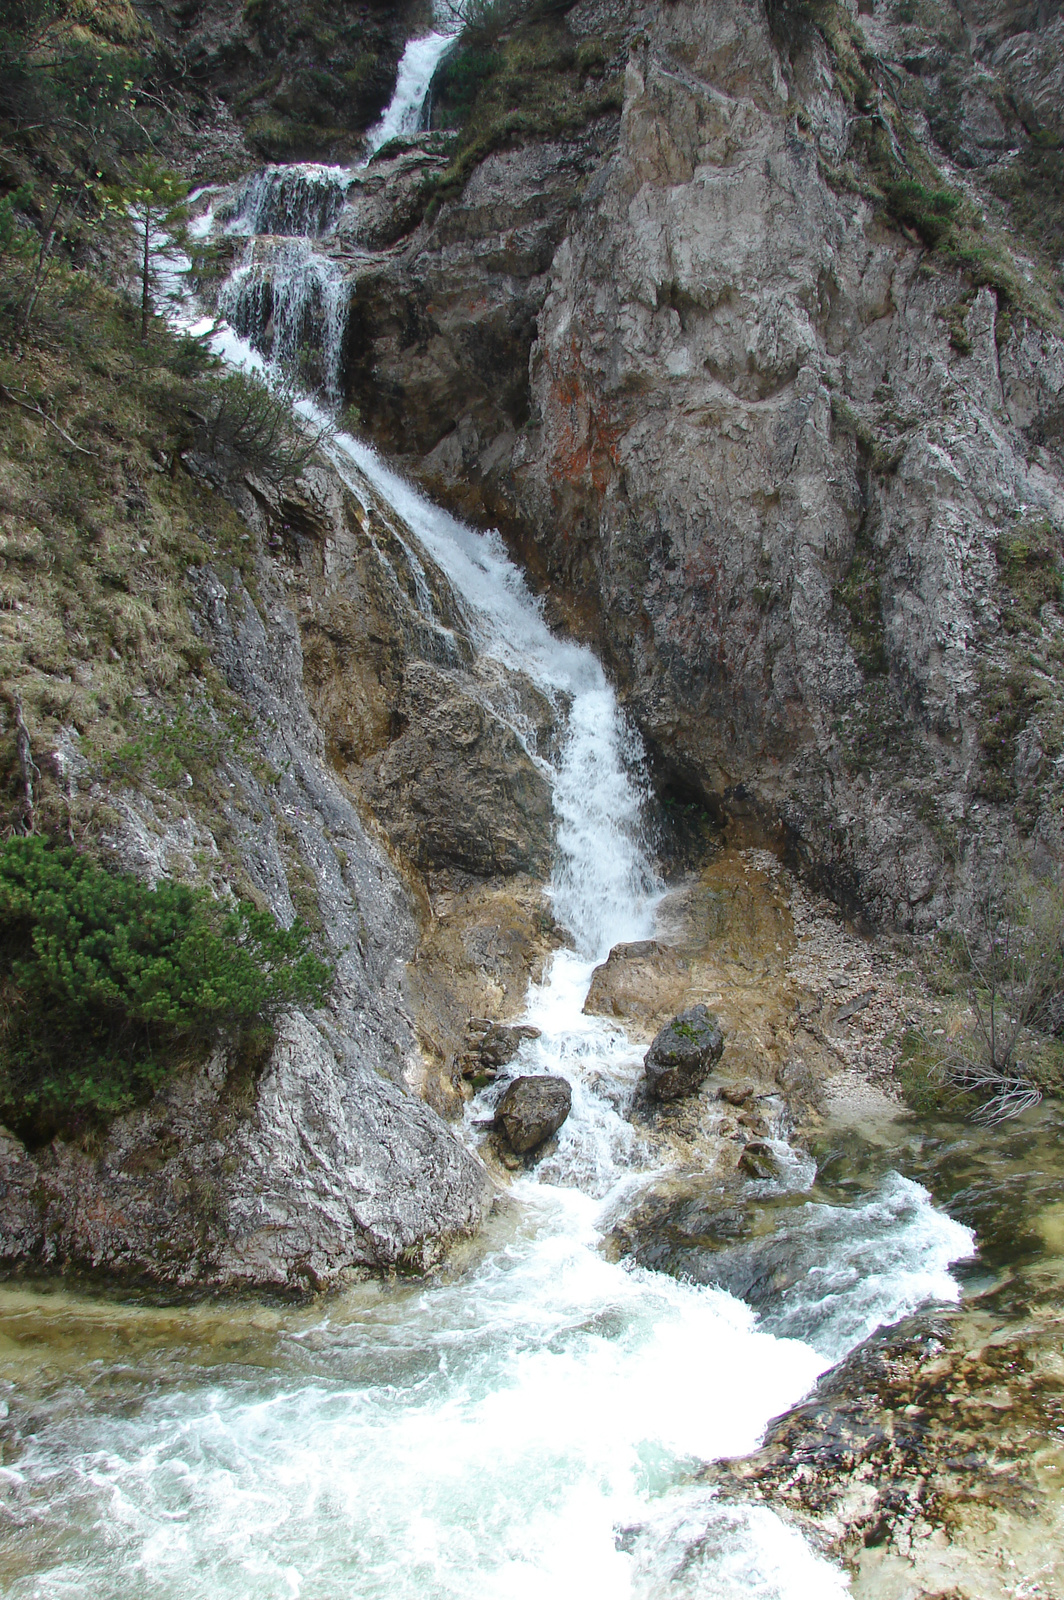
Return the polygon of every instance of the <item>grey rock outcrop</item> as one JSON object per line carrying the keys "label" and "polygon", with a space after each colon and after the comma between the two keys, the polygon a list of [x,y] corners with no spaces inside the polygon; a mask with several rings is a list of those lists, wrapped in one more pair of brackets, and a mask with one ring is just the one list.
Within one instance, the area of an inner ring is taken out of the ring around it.
{"label": "grey rock outcrop", "polygon": [[[454,493],[484,446],[504,460],[528,416],[527,362],[539,312],[549,287],[551,262],[583,183],[606,153],[616,121],[615,117],[569,141],[541,143],[494,153],[476,169],[460,197],[446,204],[432,227],[419,228],[385,254],[366,259],[353,269],[344,371],[345,388],[375,438],[391,452],[427,459],[423,480],[450,487],[452,502],[479,518],[485,514],[480,471],[467,497]],[[370,168],[354,203],[353,226],[370,226],[370,237],[392,238],[415,220],[407,198],[409,157],[400,158],[386,191],[367,193],[377,164]]]}
{"label": "grey rock outcrop", "polygon": [[613,946],[605,962],[594,969],[583,1009],[586,1014],[638,1018],[666,1014],[682,1004],[688,981],[686,964],[673,949],[655,940],[644,940]]}
{"label": "grey rock outcrop", "polygon": [[723,1035],[716,1017],[703,1003],[683,1011],[656,1035],[645,1057],[644,1063],[646,1088],[651,1097],[662,1100],[673,1099],[696,1093],[721,1057],[724,1043]]}
{"label": "grey rock outcrop", "polygon": [[488,1177],[424,1103],[373,1071],[343,1037],[297,1013],[283,1020],[271,1058],[257,1082],[232,1073],[217,1056],[202,1072],[178,1077],[144,1109],[118,1119],[94,1154],[62,1140],[31,1156],[10,1136],[0,1138],[0,1259],[48,1270],[75,1267],[129,1280],[178,1286],[265,1287],[306,1291],[332,1287],[359,1271],[402,1265],[423,1269],[438,1261],[450,1243],[476,1230],[491,1195]]}
{"label": "grey rock outcrop", "polygon": [[513,732],[455,677],[423,662],[415,662],[406,672],[399,713],[406,726],[376,761],[365,784],[365,796],[404,855],[421,867],[452,866],[483,877],[523,872],[546,877],[552,854],[551,787]]}
{"label": "grey rock outcrop", "polygon": [[513,1151],[519,1154],[529,1153],[543,1144],[563,1125],[571,1110],[572,1094],[570,1083],[562,1077],[546,1075],[520,1076],[510,1084],[498,1104],[495,1121]]}
{"label": "grey rock outcrop", "polygon": [[[1048,663],[1026,681],[1008,583],[1008,542],[1039,529],[1058,560],[1064,523],[1064,348],[1057,309],[1064,215],[1044,154],[1059,133],[1060,19],[1007,3],[944,10],[933,31],[889,4],[840,23],[871,78],[905,85],[912,135],[948,184],[985,215],[984,238],[949,258],[869,196],[860,113],[824,35],[800,22],[774,37],[766,9],[725,0],[610,5],[584,0],[566,16],[575,37],[623,36],[631,46],[619,129],[487,156],[465,185],[390,258],[361,267],[355,299],[359,352],[350,374],[371,428],[437,494],[493,517],[568,620],[606,655],[663,783],[773,834],[844,904],[909,928],[931,927],[944,908],[952,860],[994,859],[1017,808],[1038,849],[1062,857],[1060,704]],[[1036,603],[1026,633],[1039,660],[1064,623],[1050,594]],[[525,178],[537,162],[547,200],[536,215]],[[478,330],[505,325],[487,362],[478,356]],[[521,209],[521,278],[506,217]]]}
{"label": "grey rock outcrop", "polygon": [[[315,467],[285,502],[265,487],[225,484],[258,545],[254,597],[235,568],[193,567],[188,576],[195,630],[240,715],[241,734],[219,740],[224,756],[212,790],[202,796],[192,779],[174,795],[151,786],[103,788],[70,742],[69,771],[106,803],[104,843],[116,865],[146,879],[208,877],[223,894],[232,882],[287,924],[296,913],[312,919],[337,974],[327,1010],[285,1015],[265,1060],[217,1050],[205,1066],[176,1074],[145,1106],[118,1118],[91,1147],[63,1139],[31,1152],[7,1134],[0,1141],[0,1266],[36,1270],[77,1269],[144,1283],[316,1290],[344,1282],[351,1274],[395,1266],[428,1267],[456,1240],[476,1231],[494,1192],[486,1171],[416,1091],[423,1064],[405,993],[405,969],[419,948],[417,901],[355,805],[350,781],[391,730],[389,697],[400,695],[404,669],[444,638],[460,653],[460,635],[431,624],[409,597],[396,560],[375,553],[387,532],[368,486],[364,505],[324,467]],[[333,666],[346,671],[346,697],[334,696],[319,641],[331,618],[356,605],[380,629],[376,643]],[[441,616],[450,619],[445,581],[436,574]]]}

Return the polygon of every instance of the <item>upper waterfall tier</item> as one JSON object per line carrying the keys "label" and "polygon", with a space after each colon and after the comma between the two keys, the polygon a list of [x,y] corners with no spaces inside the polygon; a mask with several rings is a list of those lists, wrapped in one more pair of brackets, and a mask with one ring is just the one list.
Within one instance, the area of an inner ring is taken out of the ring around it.
{"label": "upper waterfall tier", "polygon": [[350,169],[338,166],[325,166],[307,163],[293,166],[269,166],[247,178],[227,206],[219,212],[219,219],[225,223],[227,232],[235,234],[298,236],[317,239],[328,233],[342,209],[350,180]]}

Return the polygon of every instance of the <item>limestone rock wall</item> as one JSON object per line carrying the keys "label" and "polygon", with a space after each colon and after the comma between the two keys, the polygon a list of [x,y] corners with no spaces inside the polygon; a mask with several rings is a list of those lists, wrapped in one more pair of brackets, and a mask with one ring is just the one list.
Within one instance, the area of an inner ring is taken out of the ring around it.
{"label": "limestone rock wall", "polygon": [[[567,15],[574,35],[621,38],[628,53],[622,117],[599,154],[577,140],[489,154],[458,198],[421,225],[354,289],[361,350],[350,381],[371,427],[435,492],[498,523],[571,626],[595,641],[609,662],[666,786],[774,830],[836,896],[876,920],[929,927],[955,872],[983,869],[1017,828],[1038,850],[1061,855],[1057,659],[1064,615],[1047,592],[1016,628],[1014,541],[1048,540],[1058,558],[1064,520],[1064,458],[1059,427],[1064,381],[1057,215],[1048,199],[1031,227],[1024,209],[1056,137],[1059,20],[1042,10],[938,7],[934,19],[888,0],[857,13],[762,7],[756,0],[692,0],[627,6],[586,1]],[[974,265],[942,257],[860,179],[864,113],[826,41],[832,14],[844,38],[859,37],[863,70],[903,107],[908,127],[975,219]],[[469,332],[520,307],[498,369],[479,355]],[[535,269],[517,292],[497,268],[517,242]],[[981,264],[980,251],[1007,255],[1012,289]],[[415,307],[404,331],[389,306]]]}
{"label": "limestone rock wall", "polygon": [[[188,574],[192,625],[224,686],[234,735],[209,795],[189,777],[185,800],[145,779],[134,786],[100,780],[71,737],[66,748],[71,776],[108,819],[102,846],[118,866],[152,880],[165,874],[237,889],[287,922],[297,912],[314,926],[338,976],[326,1009],[283,1016],[269,1054],[223,1051],[173,1078],[148,1105],[118,1119],[96,1140],[62,1141],[30,1153],[6,1133],[0,1142],[0,1259],[9,1269],[77,1269],[147,1283],[318,1289],[367,1269],[431,1266],[454,1241],[476,1231],[494,1192],[486,1171],[445,1123],[461,1102],[446,1074],[471,1009],[511,1012],[520,1004],[528,974],[549,945],[537,886],[550,866],[550,791],[540,771],[490,705],[502,668],[480,666],[448,582],[367,484],[356,494],[323,462],[283,495],[252,479],[215,485],[240,512],[258,556],[252,570],[201,565]],[[388,761],[419,786],[417,801],[389,806],[380,767]],[[509,695],[528,702],[532,687],[513,674]],[[433,907],[435,873],[447,882],[446,906]],[[213,466],[191,460],[207,491]],[[532,707],[548,739],[549,707]],[[480,949],[486,932],[506,949]]]}

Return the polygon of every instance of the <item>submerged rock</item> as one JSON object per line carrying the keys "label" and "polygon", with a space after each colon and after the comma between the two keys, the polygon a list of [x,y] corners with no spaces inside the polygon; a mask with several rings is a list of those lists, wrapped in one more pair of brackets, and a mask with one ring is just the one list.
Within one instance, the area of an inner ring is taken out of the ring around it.
{"label": "submerged rock", "polygon": [[716,1016],[702,1003],[681,1013],[656,1035],[645,1058],[645,1081],[648,1092],[656,1099],[672,1099],[697,1092],[723,1052],[723,1035]]}
{"label": "submerged rock", "polygon": [[572,1096],[569,1082],[562,1077],[546,1075],[518,1077],[506,1091],[498,1105],[495,1121],[496,1126],[504,1135],[513,1151],[522,1154],[538,1148],[562,1126],[570,1113]]}
{"label": "submerged rock", "polygon": [[779,1160],[771,1145],[763,1140],[753,1140],[746,1144],[739,1159],[739,1167],[750,1176],[756,1179],[773,1179],[779,1176],[780,1168]]}

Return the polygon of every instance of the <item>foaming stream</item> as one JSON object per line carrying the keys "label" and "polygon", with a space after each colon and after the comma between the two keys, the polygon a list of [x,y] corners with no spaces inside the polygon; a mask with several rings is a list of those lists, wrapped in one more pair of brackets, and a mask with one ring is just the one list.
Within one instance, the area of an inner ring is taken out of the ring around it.
{"label": "foaming stream", "polygon": [[[1,1484],[15,1532],[4,1592],[17,1600],[93,1595],[94,1600],[282,1600],[663,1600],[832,1600],[847,1583],[767,1508],[722,1505],[692,1479],[700,1462],[754,1448],[769,1418],[802,1397],[822,1371],[872,1330],[932,1298],[957,1297],[948,1264],[971,1251],[971,1235],[933,1208],[925,1191],[892,1175],[876,1197],[851,1207],[795,1204],[767,1259],[735,1256],[732,1291],[606,1260],[599,1247],[605,1228],[635,1202],[653,1173],[627,1112],[641,1068],[640,1054],[617,1025],[582,1014],[591,973],[613,944],[650,934],[659,887],[645,842],[642,754],[599,663],[586,648],[555,637],[496,535],[477,532],[431,505],[359,440],[337,433],[325,448],[357,495],[369,484],[408,529],[406,550],[422,577],[417,604],[432,609],[418,548],[447,575],[483,658],[527,675],[553,705],[565,732],[555,756],[535,755],[552,780],[558,860],[549,889],[556,917],[572,939],[528,997],[527,1016],[542,1032],[523,1046],[516,1070],[563,1073],[573,1084],[573,1109],[553,1152],[512,1188],[516,1203],[491,1222],[479,1266],[422,1286],[353,1291],[316,1312],[286,1311],[271,1334],[246,1347],[239,1330],[253,1314],[238,1305],[163,1335],[150,1314],[112,1308],[104,1353],[61,1379],[38,1373],[29,1389],[10,1388],[12,1439]],[[275,174],[255,201],[290,219],[307,196]],[[250,342],[225,325],[214,332],[215,348],[236,365],[265,370]],[[475,1104],[466,1137],[491,1105],[490,1093]],[[298,408],[311,423],[322,416],[310,399]],[[794,1186],[811,1177],[795,1160]]]}

